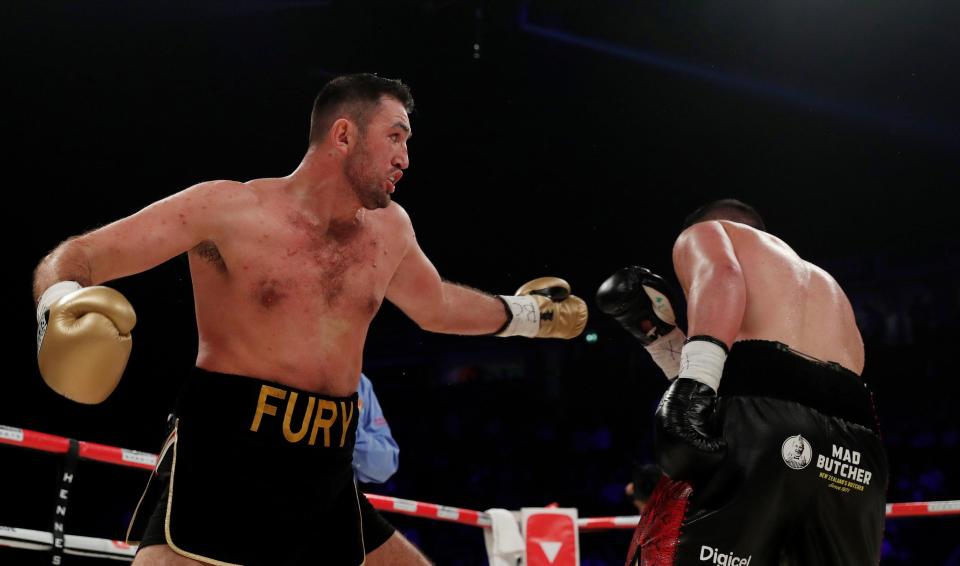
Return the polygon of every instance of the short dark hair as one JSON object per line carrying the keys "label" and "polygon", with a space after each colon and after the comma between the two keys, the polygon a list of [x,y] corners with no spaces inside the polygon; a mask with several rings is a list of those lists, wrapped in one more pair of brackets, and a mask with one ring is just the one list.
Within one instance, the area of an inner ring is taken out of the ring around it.
{"label": "short dark hair", "polygon": [[710,202],[698,208],[685,218],[683,229],[702,221],[711,220],[729,220],[746,224],[754,228],[765,231],[766,227],[762,218],[755,208],[739,200],[731,198],[726,198]]}
{"label": "short dark hair", "polygon": [[383,96],[389,96],[399,101],[405,108],[408,114],[413,112],[414,102],[409,87],[399,80],[383,78],[371,73],[361,73],[335,77],[321,89],[314,102],[311,119],[309,142],[312,144],[321,141],[335,121],[342,117],[346,117],[356,123],[362,132],[365,130],[373,110],[378,106]]}

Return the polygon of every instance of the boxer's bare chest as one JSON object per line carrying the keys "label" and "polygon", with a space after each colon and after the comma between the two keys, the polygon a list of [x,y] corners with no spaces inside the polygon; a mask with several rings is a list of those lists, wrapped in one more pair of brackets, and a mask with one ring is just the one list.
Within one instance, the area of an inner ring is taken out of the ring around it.
{"label": "boxer's bare chest", "polygon": [[353,320],[370,319],[378,310],[390,279],[400,260],[401,247],[379,215],[369,214],[345,221],[317,222],[304,213],[290,209],[260,211],[231,225],[222,241],[204,241],[191,252],[197,261],[191,262],[196,275],[206,279],[205,290],[215,295],[221,292],[231,297],[235,307],[265,315],[302,317],[331,316]]}

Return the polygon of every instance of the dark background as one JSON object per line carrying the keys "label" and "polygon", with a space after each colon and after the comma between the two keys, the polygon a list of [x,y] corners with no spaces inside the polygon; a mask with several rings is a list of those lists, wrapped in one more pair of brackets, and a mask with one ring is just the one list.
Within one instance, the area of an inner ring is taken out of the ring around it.
{"label": "dark background", "polygon": [[[158,450],[176,390],[195,353],[196,333],[185,257],[113,284],[137,307],[136,345],[126,377],[108,401],[94,408],[70,404],[45,388],[35,368],[30,273],[43,255],[67,237],[109,222],[201,180],[282,176],[293,170],[305,149],[310,103],[323,82],[338,74],[365,70],[405,80],[417,100],[410,168],[395,196],[412,217],[420,243],[445,278],[507,294],[528,279],[546,274],[563,275],[590,302],[600,281],[618,267],[636,262],[670,275],[669,250],[684,215],[707,199],[734,196],[757,206],[772,232],[833,273],[850,294],[867,344],[866,378],[876,393],[892,470],[889,501],[960,499],[955,351],[960,334],[960,240],[955,221],[960,180],[960,4],[949,0],[652,2],[545,0],[513,1],[118,2],[3,3],[7,224],[3,234],[13,258],[5,283],[12,320],[0,423],[146,451]],[[634,513],[622,494],[632,460],[650,460],[650,415],[666,383],[638,346],[612,323],[595,313],[588,328],[600,337],[596,343],[428,336],[386,304],[371,329],[364,361],[401,448],[401,469],[390,482],[371,491],[471,508],[537,506],[555,502],[589,516]],[[146,474],[84,461],[80,465],[66,529],[69,533],[120,539]],[[0,446],[0,525],[49,530],[58,459]],[[956,518],[889,520],[883,564],[960,564]],[[481,533],[467,527],[390,517],[439,564],[483,564]],[[621,564],[629,535],[621,532],[581,536],[583,564]],[[0,564],[39,560],[24,551],[4,550]]]}

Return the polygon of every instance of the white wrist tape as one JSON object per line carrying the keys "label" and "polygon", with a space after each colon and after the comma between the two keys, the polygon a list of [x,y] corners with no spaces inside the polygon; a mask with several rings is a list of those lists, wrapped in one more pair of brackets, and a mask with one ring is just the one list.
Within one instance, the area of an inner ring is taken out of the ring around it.
{"label": "white wrist tape", "polygon": [[686,343],[681,350],[681,355],[679,377],[693,379],[710,386],[716,392],[718,390],[727,353],[724,348],[710,341],[696,339]]}
{"label": "white wrist tape", "polygon": [[537,301],[531,296],[501,296],[500,297],[511,312],[512,318],[506,328],[497,334],[497,336],[517,336],[536,337],[540,330],[540,313]]}
{"label": "white wrist tape", "polygon": [[653,360],[661,369],[669,380],[675,379],[680,374],[681,353],[686,337],[682,330],[678,328],[674,328],[671,332],[659,338],[652,343],[644,347],[651,356]]}
{"label": "white wrist tape", "polygon": [[52,285],[44,291],[39,300],[37,308],[37,320],[39,324],[44,316],[44,314],[50,307],[54,303],[64,296],[82,288],[80,284],[74,281],[62,281]]}

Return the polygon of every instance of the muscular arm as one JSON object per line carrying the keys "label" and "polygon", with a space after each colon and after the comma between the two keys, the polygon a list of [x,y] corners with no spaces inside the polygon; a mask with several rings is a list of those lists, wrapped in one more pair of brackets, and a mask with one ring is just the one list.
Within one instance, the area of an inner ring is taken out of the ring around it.
{"label": "muscular arm", "polygon": [[746,287],[740,264],[729,236],[720,222],[710,221],[695,224],[682,233],[675,243],[673,251],[674,268],[687,298],[688,306],[689,336],[709,335],[723,342],[730,347],[738,335],[745,311],[746,297]]}
{"label": "muscular arm", "polygon": [[386,297],[425,330],[442,333],[469,335],[491,334],[501,329],[507,319],[505,308],[500,300],[492,296],[473,289],[442,280],[436,269],[423,252],[414,237],[387,290]]}
{"label": "muscular arm", "polygon": [[501,329],[507,321],[507,314],[503,303],[495,297],[473,289],[442,280],[438,272],[417,243],[410,220],[405,211],[395,203],[397,231],[406,234],[408,243],[403,257],[387,289],[386,297],[425,330],[441,333],[469,335],[491,334]]}
{"label": "muscular arm", "polygon": [[55,282],[66,280],[76,281],[84,286],[94,285],[144,271],[190,249],[203,240],[215,238],[216,218],[246,193],[238,183],[216,181],[196,185],[152,204],[132,215],[85,234],[64,241],[41,261],[34,273],[34,299]]}

